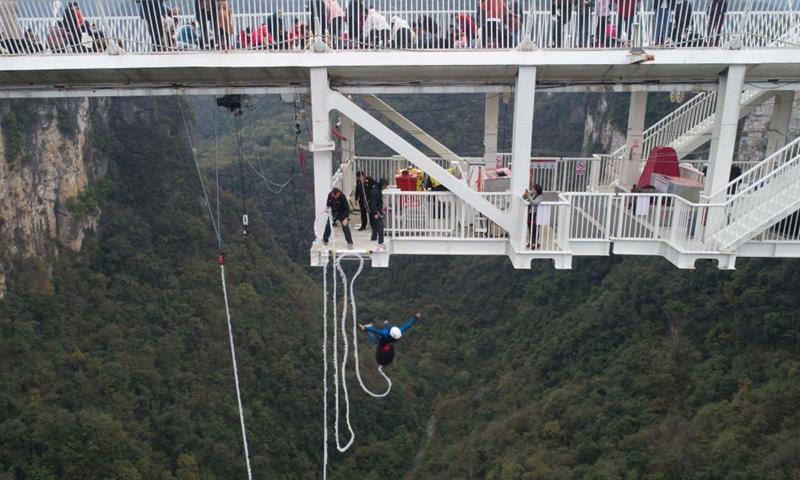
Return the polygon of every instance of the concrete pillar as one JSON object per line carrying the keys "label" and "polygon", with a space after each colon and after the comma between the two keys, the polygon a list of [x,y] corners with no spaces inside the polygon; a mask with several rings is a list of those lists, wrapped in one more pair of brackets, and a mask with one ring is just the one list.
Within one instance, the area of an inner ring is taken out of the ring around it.
{"label": "concrete pillar", "polygon": [[496,164],[498,141],[499,107],[499,102],[501,94],[497,93],[486,93],[485,100],[484,144],[484,168],[494,168]]}
{"label": "concrete pillar", "polygon": [[779,91],[775,94],[772,115],[768,128],[768,137],[765,158],[768,157],[785,146],[788,136],[794,96],[794,91]]}
{"label": "concrete pillar", "polygon": [[531,155],[536,76],[536,67],[530,66],[520,66],[518,74],[514,94],[514,113],[513,124],[511,176],[511,217],[514,222],[513,231],[509,230],[509,237],[513,246],[520,252],[526,243],[526,233],[527,223],[525,219],[527,208],[523,203],[521,196],[525,190],[530,188],[530,161]]}
{"label": "concrete pillar", "polygon": [[708,196],[724,187],[729,183],[729,179],[738,126],[742,92],[746,69],[743,65],[734,65],[729,67],[726,73],[720,76],[710,154],[704,194]]}
{"label": "concrete pillar", "polygon": [[330,93],[327,72],[326,68],[310,68],[310,76],[312,111],[312,141],[309,147],[310,151],[313,152],[314,168],[315,216],[325,210],[327,196],[331,189],[332,167],[332,154],[334,145],[330,137],[330,128],[329,111],[327,107],[328,95]]}
{"label": "concrete pillar", "polygon": [[620,185],[629,191],[638,182],[640,175],[641,167],[643,160],[643,154],[647,154],[650,152],[643,152],[643,142],[644,126],[647,102],[647,91],[637,92],[631,93],[626,144],[625,150],[626,156],[620,174]]}

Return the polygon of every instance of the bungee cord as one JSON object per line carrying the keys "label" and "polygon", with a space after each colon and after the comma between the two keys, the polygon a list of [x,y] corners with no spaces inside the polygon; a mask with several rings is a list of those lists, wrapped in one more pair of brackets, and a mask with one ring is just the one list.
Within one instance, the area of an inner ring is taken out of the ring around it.
{"label": "bungee cord", "polygon": [[[333,231],[333,218],[324,210],[317,217],[314,223],[314,229],[318,245],[322,246],[319,225],[320,216],[327,215],[327,221],[331,231],[331,247],[327,257],[323,262],[323,360],[323,437],[323,480],[327,478],[329,454],[328,449],[328,414],[329,410],[328,399],[328,309],[328,262],[333,259],[331,307],[333,320],[332,331],[334,374],[334,416],[334,434],[336,447],[339,452],[345,452],[354,444],[355,436],[350,419],[349,393],[346,381],[346,372],[349,353],[349,344],[347,328],[348,304],[352,312],[352,330],[353,352],[356,376],[363,391],[375,398],[387,397],[392,388],[392,382],[381,366],[377,370],[387,382],[387,389],[381,393],[372,392],[365,384],[361,375],[358,350],[357,309],[354,284],[364,268],[364,255],[358,252],[344,252],[337,255],[335,245],[336,237]],[[340,439],[340,388],[343,393],[345,425],[349,433],[349,438],[343,446]],[[357,270],[349,280],[342,266],[342,260],[354,256],[359,262]],[[342,282],[343,302],[340,320],[337,326],[338,314],[338,290],[337,269]],[[341,332],[343,352],[340,366],[339,345],[339,332]]]}
{"label": "bungee cord", "polygon": [[[217,197],[217,219],[214,218],[212,207],[208,197],[196,152],[180,99],[177,99],[187,136],[191,149],[194,162],[197,170],[205,200],[216,236],[219,250],[219,264],[228,331],[238,408],[248,480],[252,480],[252,473],[246,431],[246,426],[241,395],[240,383],[238,373],[238,364],[235,351],[235,345],[226,282],[224,255],[222,251],[222,238],[220,229],[218,225],[219,215],[219,165],[216,147],[215,152],[216,173],[217,183],[216,187]],[[215,141],[216,139],[216,120],[215,122]]]}

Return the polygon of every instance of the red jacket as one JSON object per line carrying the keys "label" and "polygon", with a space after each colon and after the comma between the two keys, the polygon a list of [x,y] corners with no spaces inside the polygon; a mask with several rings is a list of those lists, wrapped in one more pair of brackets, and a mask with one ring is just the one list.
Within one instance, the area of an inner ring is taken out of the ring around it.
{"label": "red jacket", "polygon": [[269,45],[273,43],[273,39],[269,33],[266,25],[263,25],[254,29],[251,34],[251,44],[254,46]]}
{"label": "red jacket", "polygon": [[633,16],[636,12],[637,7],[641,0],[617,0],[617,12],[619,16],[625,18],[629,18]]}

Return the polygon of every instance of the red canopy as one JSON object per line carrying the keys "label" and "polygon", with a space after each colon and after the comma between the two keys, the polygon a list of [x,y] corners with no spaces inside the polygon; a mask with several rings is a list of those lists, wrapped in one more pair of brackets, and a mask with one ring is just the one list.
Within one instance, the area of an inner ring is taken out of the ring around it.
{"label": "red canopy", "polygon": [[655,147],[650,153],[646,164],[637,185],[641,187],[652,185],[651,177],[653,173],[657,173],[676,177],[680,177],[680,173],[677,155],[676,151],[670,147]]}

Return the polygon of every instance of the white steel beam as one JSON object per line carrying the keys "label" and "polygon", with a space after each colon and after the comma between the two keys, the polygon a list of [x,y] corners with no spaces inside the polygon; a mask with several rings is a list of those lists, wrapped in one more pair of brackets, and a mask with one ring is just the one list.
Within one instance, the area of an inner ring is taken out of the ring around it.
{"label": "white steel beam", "polygon": [[[345,115],[341,115],[338,129],[341,135],[347,139],[341,141],[341,163],[350,165],[355,156],[355,123]],[[352,174],[344,175],[342,180],[343,186],[343,191],[347,194],[355,191],[355,170]]]}
{"label": "white steel beam", "polygon": [[327,70],[323,68],[314,68],[310,70],[311,84],[312,114],[312,141],[309,148],[313,152],[314,164],[315,215],[318,215],[325,210],[327,197],[331,189],[332,169],[332,154],[334,147],[330,137],[330,129],[329,110],[327,104],[329,89]]}
{"label": "white steel beam", "polygon": [[780,91],[775,94],[771,119],[768,128],[768,137],[765,158],[773,154],[778,150],[785,146],[788,137],[794,97],[794,92],[786,91]]}
{"label": "white steel beam", "polygon": [[530,166],[532,143],[535,91],[537,71],[536,67],[521,67],[517,75],[514,102],[513,134],[512,139],[511,216],[514,220],[513,230],[509,230],[512,247],[518,251],[522,251],[526,243],[527,222],[525,220],[527,213],[527,208],[523,203],[521,196],[525,189],[530,189]]}
{"label": "white steel beam", "polygon": [[738,127],[742,90],[746,71],[746,67],[742,65],[733,65],[728,68],[727,73],[720,76],[718,93],[707,176],[704,194],[709,196],[726,186],[729,182],[730,172]]}
{"label": "white steel beam", "polygon": [[460,161],[461,158],[440,142],[427,133],[411,121],[398,112],[392,107],[374,95],[363,95],[359,97],[384,116],[427,147],[439,156],[450,161]]}
{"label": "white steel beam", "polygon": [[647,154],[650,152],[643,152],[643,142],[644,126],[647,102],[647,91],[643,92],[632,92],[631,97],[629,111],[627,135],[625,150],[627,154],[623,166],[621,173],[621,180],[620,184],[629,189],[638,182],[640,171],[640,167],[643,160],[643,153]]}
{"label": "white steel beam", "polygon": [[485,168],[493,168],[496,163],[498,140],[499,106],[500,94],[496,93],[486,93],[485,98],[484,142],[484,164]]}
{"label": "white steel beam", "polygon": [[476,209],[505,230],[511,232],[516,226],[511,217],[497,208],[433,161],[408,142],[366,112],[357,105],[338,92],[330,91],[327,104],[329,110],[336,110],[352,119],[356,123],[407,160],[438,180],[451,192]]}

